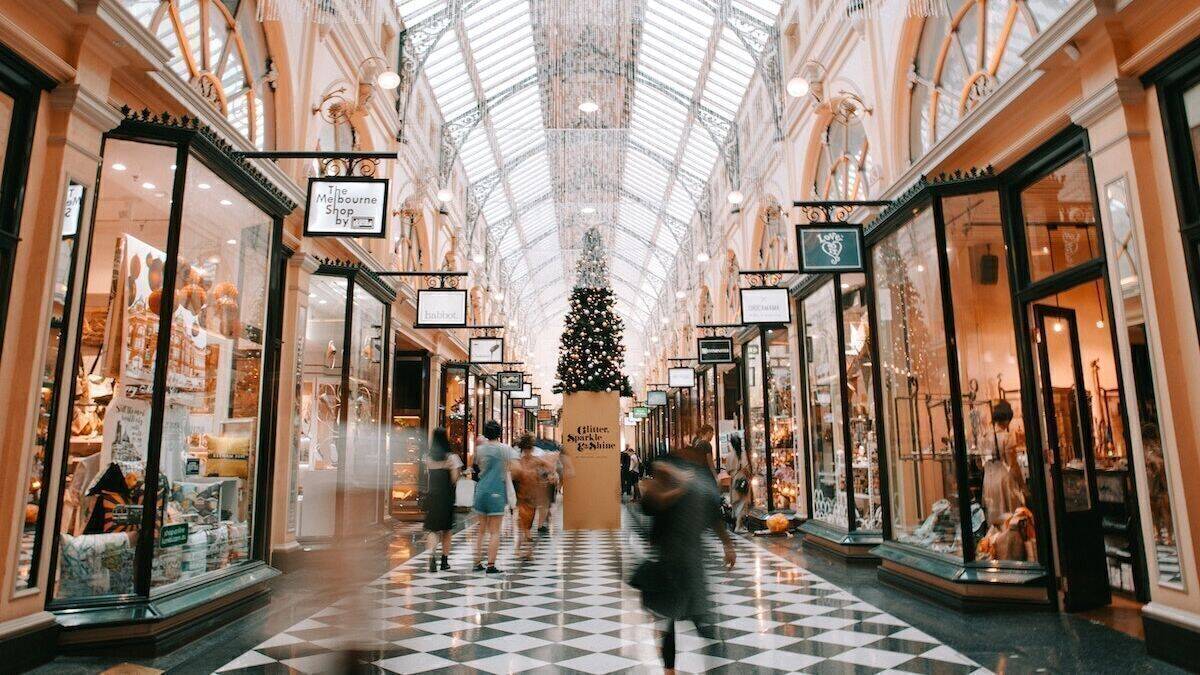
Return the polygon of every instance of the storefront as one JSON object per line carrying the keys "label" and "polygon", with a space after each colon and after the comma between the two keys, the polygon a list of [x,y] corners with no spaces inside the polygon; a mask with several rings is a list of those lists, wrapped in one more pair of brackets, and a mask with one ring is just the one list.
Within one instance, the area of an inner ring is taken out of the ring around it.
{"label": "storefront", "polygon": [[304,425],[298,457],[299,486],[297,538],[302,541],[322,540],[381,524],[384,518],[390,474],[384,424],[384,394],[387,390],[389,317],[393,291],[370,272],[358,266],[324,262],[310,279],[301,393]]}
{"label": "storefront", "polygon": [[469,385],[469,366],[461,363],[447,363],[442,366],[440,375],[441,389],[438,407],[438,424],[447,431],[452,453],[457,453],[465,467],[471,450],[470,439],[474,434],[474,419],[471,413],[471,389]]}
{"label": "storefront", "polygon": [[287,253],[280,242],[282,218],[295,207],[251,168],[232,158],[208,129],[167,117],[131,116],[106,137],[93,221],[59,251],[67,272],[61,316],[79,324],[78,340],[65,351],[56,380],[69,385],[52,390],[50,408],[71,411],[63,439],[54,442],[62,473],[49,605],[65,630],[64,643],[105,640],[105,627],[132,623],[148,624],[134,636],[147,640],[199,605],[218,610],[265,590],[263,583],[277,573],[263,562],[270,486],[268,466],[273,448],[282,284]]}
{"label": "storefront", "polygon": [[843,273],[810,277],[801,288],[798,318],[802,340],[803,364],[800,368],[810,518],[801,526],[807,541],[849,558],[873,558],[868,550],[882,541],[883,508],[878,446],[876,439],[874,388],[875,372],[871,354],[867,283],[864,274]]}
{"label": "storefront", "polygon": [[745,450],[755,473],[750,485],[754,508],[766,512],[781,510],[803,513],[798,455],[795,437],[796,422],[794,414],[793,349],[789,340],[789,328],[785,325],[755,327],[749,337],[739,344],[737,357],[743,378],[743,409]]}
{"label": "storefront", "polygon": [[878,436],[883,439],[885,543],[873,551],[882,558],[881,577],[963,603],[1055,603],[1068,611],[1106,605],[1115,591],[1140,600],[1145,592],[1123,384],[1116,355],[1108,270],[1085,134],[1072,128],[998,178],[980,174],[918,185],[867,228],[875,360],[879,364],[876,388]]}
{"label": "storefront", "polygon": [[399,343],[401,338],[397,333],[397,344],[392,365],[391,434],[389,438],[390,491],[389,510],[393,517],[404,520],[416,520],[422,517],[419,501],[426,488],[422,462],[428,440],[428,386],[430,371],[430,354],[424,351],[402,350]]}

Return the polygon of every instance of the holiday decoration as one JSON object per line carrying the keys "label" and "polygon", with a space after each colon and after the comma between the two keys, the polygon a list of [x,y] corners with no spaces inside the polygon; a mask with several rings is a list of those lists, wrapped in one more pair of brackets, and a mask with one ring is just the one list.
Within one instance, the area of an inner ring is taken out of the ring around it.
{"label": "holiday decoration", "polygon": [[590,392],[618,392],[623,396],[632,396],[632,391],[627,376],[623,374],[625,348],[622,339],[624,325],[614,310],[615,296],[609,282],[608,265],[602,236],[596,228],[584,234],[583,252],[579,261],[577,281],[570,298],[570,309],[565,318],[559,353],[557,380],[553,390],[557,393]]}

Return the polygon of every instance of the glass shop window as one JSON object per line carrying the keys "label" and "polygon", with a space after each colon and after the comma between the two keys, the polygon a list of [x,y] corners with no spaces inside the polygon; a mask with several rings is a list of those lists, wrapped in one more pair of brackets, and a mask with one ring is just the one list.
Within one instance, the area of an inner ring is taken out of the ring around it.
{"label": "glass shop window", "polygon": [[767,428],[764,406],[764,376],[762,372],[761,336],[756,336],[742,346],[742,362],[745,374],[746,390],[746,404],[748,419],[745,434],[745,448],[753,475],[751,482],[751,492],[754,508],[767,508],[767,486],[765,448]]}
{"label": "glass shop window", "polygon": [[272,219],[222,180],[198,159],[188,164],[175,283],[170,354],[167,363],[167,385],[159,467],[159,525],[151,576],[152,587],[161,591],[195,578],[249,561],[259,453],[261,399],[269,286]]}
{"label": "glass shop window", "polygon": [[928,207],[872,248],[879,346],[883,420],[886,436],[893,535],[895,540],[959,559],[963,555],[951,407],[942,295],[936,253],[935,222]]}
{"label": "glass shop window", "polygon": [[[135,593],[134,552],[142,532],[150,428],[152,383],[156,359],[171,204],[177,153],[174,147],[110,139],[106,145],[92,234],[90,260],[84,297],[64,478],[55,599],[74,600]],[[181,356],[184,344],[194,344],[188,331],[171,341]],[[206,571],[207,553],[203,559],[188,571],[196,576]],[[206,361],[195,357],[190,363],[203,366]]]}
{"label": "glass shop window", "polygon": [[1025,434],[1022,423],[1021,381],[1017,358],[1007,254],[998,195],[992,192],[945,198],[943,202],[948,268],[957,344],[971,509],[977,560],[1006,560],[1037,561],[1032,495],[1028,486],[1029,467]]}
{"label": "glass shop window", "polygon": [[1086,158],[1081,155],[1044,176],[1021,193],[1021,203],[1024,214],[1031,280],[1036,281],[1096,259],[1101,254],[1100,233],[1096,220],[1091,177]]}
{"label": "glass shop window", "polygon": [[847,384],[845,412],[849,417],[851,453],[850,474],[854,500],[854,521],[850,523],[857,531],[882,531],[882,509],[880,485],[878,446],[876,437],[874,380],[876,372],[871,358],[870,327],[866,298],[866,277],[861,274],[842,274],[840,278],[839,293],[844,335],[843,346]]}
{"label": "glass shop window", "polygon": [[787,327],[764,329],[763,342],[767,358],[767,420],[770,436],[773,509],[797,509],[800,493],[795,439],[794,392],[791,352]]}
{"label": "glass shop window", "polygon": [[353,525],[377,523],[382,513],[382,489],[388,484],[384,448],[382,405],[385,306],[366,289],[355,285],[350,350],[347,355],[350,359],[349,395],[347,417],[348,493],[346,503],[347,522]]}
{"label": "glass shop window", "polygon": [[835,292],[835,283],[832,279],[802,302],[806,361],[808,438],[811,455],[811,468],[813,518],[843,528],[848,528],[842,393],[840,383],[840,361],[837,328],[837,296]]}

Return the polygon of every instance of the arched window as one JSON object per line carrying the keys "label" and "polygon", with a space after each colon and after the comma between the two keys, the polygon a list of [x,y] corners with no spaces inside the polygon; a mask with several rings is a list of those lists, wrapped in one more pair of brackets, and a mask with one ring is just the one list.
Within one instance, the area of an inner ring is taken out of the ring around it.
{"label": "arched window", "polygon": [[131,13],[157,37],[173,56],[167,65],[193,87],[244,136],[260,149],[274,146],[271,96],[267,80],[270,66],[261,24],[256,20],[254,3],[250,0],[123,0]]}
{"label": "arched window", "polygon": [[814,194],[821,200],[863,200],[871,198],[870,171],[871,162],[869,143],[861,117],[863,106],[856,100],[847,105],[839,104],[834,106],[836,111],[822,135],[820,152],[814,182]]}
{"label": "arched window", "polygon": [[1067,6],[1069,0],[945,0],[948,13],[926,19],[911,72],[910,151],[914,161],[922,156],[959,124],[972,110],[1021,66],[1020,54]]}

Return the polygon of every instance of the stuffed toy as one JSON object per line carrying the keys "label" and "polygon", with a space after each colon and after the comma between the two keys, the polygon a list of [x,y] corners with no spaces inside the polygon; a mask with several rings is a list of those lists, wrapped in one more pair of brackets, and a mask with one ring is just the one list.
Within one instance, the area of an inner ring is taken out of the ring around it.
{"label": "stuffed toy", "polygon": [[217,324],[217,331],[226,337],[235,338],[240,337],[242,328],[240,318],[239,292],[236,286],[230,282],[220,282],[214,286],[212,293],[213,297],[213,302],[211,306],[214,310],[214,318]]}

